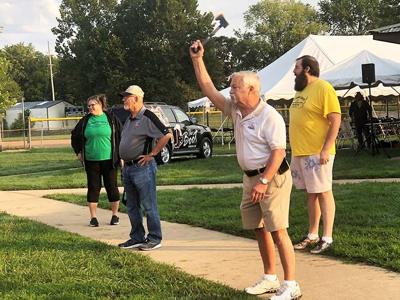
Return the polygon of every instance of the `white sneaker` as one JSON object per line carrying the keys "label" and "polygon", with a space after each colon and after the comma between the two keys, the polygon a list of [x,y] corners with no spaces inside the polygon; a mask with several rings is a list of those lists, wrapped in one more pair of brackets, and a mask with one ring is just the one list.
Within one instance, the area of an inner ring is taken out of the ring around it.
{"label": "white sneaker", "polygon": [[245,288],[245,292],[252,295],[258,295],[266,293],[272,293],[277,291],[280,285],[280,283],[278,279],[272,281],[267,279],[262,278],[262,279],[253,285],[253,286]]}
{"label": "white sneaker", "polygon": [[291,287],[285,283],[282,284],[275,295],[270,298],[270,300],[296,300],[301,298],[302,294],[298,283],[296,282],[295,286]]}

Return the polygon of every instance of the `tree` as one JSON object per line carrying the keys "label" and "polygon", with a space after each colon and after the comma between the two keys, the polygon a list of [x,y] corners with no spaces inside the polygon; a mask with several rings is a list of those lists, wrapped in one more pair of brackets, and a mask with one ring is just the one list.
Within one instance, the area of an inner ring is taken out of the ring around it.
{"label": "tree", "polygon": [[240,40],[239,44],[240,56],[240,64],[248,69],[260,69],[275,60],[294,46],[310,34],[319,34],[327,30],[327,26],[319,21],[317,13],[312,7],[293,0],[284,1],[278,0],[262,0],[256,4],[251,6],[244,14],[246,32],[236,32]]}
{"label": "tree", "polygon": [[[165,101],[185,107],[187,101],[200,96],[188,51],[191,41],[204,38],[211,32],[213,16],[209,13],[203,15],[197,10],[197,0],[188,0],[184,1],[174,0],[163,1],[159,0],[147,1],[142,0],[130,1],[126,0],[121,2],[121,8],[118,15],[119,22],[116,31],[127,51],[126,61],[129,68],[134,68],[130,82],[140,82],[148,91],[149,100],[158,101]],[[210,73],[217,87],[222,87],[226,80],[223,68],[223,61],[218,60],[215,44],[207,44],[206,58],[207,64],[212,66]],[[126,28],[138,28],[135,32]]]}
{"label": "tree", "polygon": [[14,104],[22,97],[22,93],[17,83],[11,79],[10,73],[9,75],[10,64],[5,57],[4,53],[0,51],[0,119],[2,119],[7,109]]}
{"label": "tree", "polygon": [[319,2],[320,10],[320,19],[328,24],[329,24],[329,32],[334,35],[360,35],[365,34],[379,24],[379,17],[378,15],[380,0],[322,0]]}
{"label": "tree", "polygon": [[12,79],[17,82],[23,91],[27,101],[47,100],[51,98],[51,89],[49,83],[48,58],[40,52],[35,50],[31,44],[25,45],[22,43],[17,44],[4,47],[4,52],[6,57],[11,64],[9,72]]}
{"label": "tree", "polygon": [[[138,84],[144,89],[146,101],[161,101],[186,106],[186,101],[200,96],[190,61],[188,50],[191,41],[205,36],[212,31],[212,14],[200,14],[197,8],[197,0],[124,0],[120,1],[108,0],[101,1],[93,0],[65,0],[61,3],[59,25],[52,30],[57,36],[56,49],[60,56],[60,70],[68,84],[64,90],[78,98],[101,92],[107,93],[112,102],[118,101],[117,93],[131,84]],[[205,58],[214,66],[212,73],[219,87],[225,79],[222,62],[218,62],[215,49],[209,47]]]}
{"label": "tree", "polygon": [[[24,112],[24,121],[23,118],[22,113],[19,113],[17,119],[11,124],[10,129],[12,130],[19,129],[23,129],[27,130],[29,125],[29,119],[31,112],[29,109],[25,109]],[[32,123],[31,127],[31,129],[33,125]]]}
{"label": "tree", "polygon": [[377,27],[380,27],[400,23],[400,1],[398,0],[381,0],[380,2],[378,16],[379,14],[379,18],[378,22]]}
{"label": "tree", "polygon": [[115,12],[117,0],[63,0],[60,6],[60,18],[57,19],[59,25],[51,30],[57,35],[56,46],[56,51],[60,58],[59,66],[60,70],[57,79],[63,83],[61,87],[64,98],[71,100],[75,103],[80,103],[89,96],[101,92],[111,93],[111,88],[109,82],[111,77],[110,70],[113,70],[119,56],[118,52],[120,48],[118,44],[118,39],[112,35],[112,28],[116,20]]}
{"label": "tree", "polygon": [[[257,45],[257,41],[253,40],[251,34],[245,34],[240,36],[242,38],[220,36],[213,39],[210,43],[214,44],[216,50],[217,48],[216,54],[218,61],[223,62],[223,72],[226,79],[235,72],[246,70],[256,71],[264,67],[266,54],[263,48],[263,45]],[[224,88],[228,86],[229,82],[225,81],[220,88]]]}

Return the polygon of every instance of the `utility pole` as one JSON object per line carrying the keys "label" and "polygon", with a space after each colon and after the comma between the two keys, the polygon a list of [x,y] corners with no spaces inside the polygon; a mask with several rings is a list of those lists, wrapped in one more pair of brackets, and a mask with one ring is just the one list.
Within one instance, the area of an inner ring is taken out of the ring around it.
{"label": "utility pole", "polygon": [[55,101],[54,86],[53,78],[52,65],[51,55],[50,51],[49,40],[48,42],[48,49],[49,63],[50,77],[51,83],[52,97],[52,101]]}
{"label": "utility pole", "polygon": [[26,142],[25,125],[25,109],[24,102],[25,98],[23,97],[21,98],[22,108],[22,115],[23,131],[23,144],[25,150]]}

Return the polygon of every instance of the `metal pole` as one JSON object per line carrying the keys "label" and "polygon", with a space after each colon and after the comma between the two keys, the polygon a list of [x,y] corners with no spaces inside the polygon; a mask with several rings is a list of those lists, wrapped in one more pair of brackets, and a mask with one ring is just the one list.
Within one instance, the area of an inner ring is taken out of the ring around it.
{"label": "metal pole", "polygon": [[53,75],[52,68],[52,64],[50,51],[49,40],[48,42],[48,51],[49,61],[50,77],[51,83],[52,97],[52,101],[55,101],[54,88]]}
{"label": "metal pole", "polygon": [[223,114],[221,111],[221,116],[220,123],[222,127],[221,130],[222,136],[222,140],[221,145],[224,146],[224,135],[223,120]]}
{"label": "metal pole", "polygon": [[31,128],[31,119],[29,116],[28,123],[28,137],[29,149],[33,148],[32,147],[32,143]]}
{"label": "metal pole", "polygon": [[23,131],[23,145],[25,150],[26,142],[25,125],[25,115],[24,110],[25,112],[24,103],[25,98],[23,97],[21,98],[22,106],[22,115]]}
{"label": "metal pole", "polygon": [[3,134],[3,117],[1,117],[0,120],[1,121],[0,126],[0,152],[4,151],[3,150],[2,140]]}

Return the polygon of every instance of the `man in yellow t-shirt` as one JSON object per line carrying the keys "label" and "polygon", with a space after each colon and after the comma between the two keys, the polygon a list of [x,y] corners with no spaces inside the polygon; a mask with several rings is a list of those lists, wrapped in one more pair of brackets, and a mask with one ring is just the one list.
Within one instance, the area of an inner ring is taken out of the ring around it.
{"label": "man in yellow t-shirt", "polygon": [[[295,250],[302,250],[312,246],[316,246],[309,252],[318,254],[328,249],[333,243],[332,236],[335,212],[335,203],[332,191],[332,172],[335,155],[335,142],[341,122],[341,114],[339,102],[334,89],[329,83],[319,78],[319,63],[314,57],[306,55],[298,58],[294,69],[296,93],[290,109],[289,137],[291,146],[292,156],[291,165],[293,181],[297,189],[306,189],[308,201],[309,227],[308,235],[300,242],[294,245]],[[320,240],[318,232],[321,215],[323,220],[323,234]]]}

